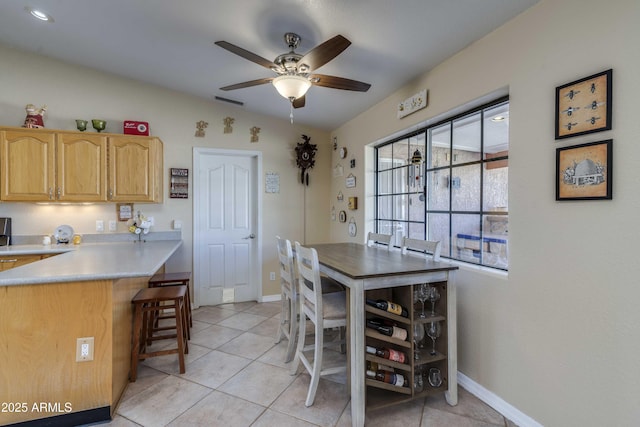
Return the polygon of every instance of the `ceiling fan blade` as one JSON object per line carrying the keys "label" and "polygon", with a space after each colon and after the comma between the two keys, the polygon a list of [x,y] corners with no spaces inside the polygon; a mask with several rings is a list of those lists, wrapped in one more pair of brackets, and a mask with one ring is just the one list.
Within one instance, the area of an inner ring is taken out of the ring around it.
{"label": "ceiling fan blade", "polygon": [[309,77],[313,85],[337,89],[346,90],[365,92],[372,86],[370,84],[340,77],[318,74],[314,74]]}
{"label": "ceiling fan blade", "polygon": [[298,98],[293,101],[293,107],[296,108],[301,108],[305,106],[305,97],[304,95]]}
{"label": "ceiling fan blade", "polygon": [[347,39],[339,34],[314,48],[302,57],[298,62],[298,67],[302,64],[306,64],[309,68],[306,72],[312,71],[319,68],[333,59],[348,47],[352,43]]}
{"label": "ceiling fan blade", "polygon": [[216,41],[215,44],[231,52],[266,68],[271,69],[274,67],[278,67],[273,62],[237,46],[232,44],[225,41]]}
{"label": "ceiling fan blade", "polygon": [[270,83],[273,81],[273,78],[261,78],[263,79],[258,79],[241,83],[236,84],[223,87],[219,89],[225,91],[238,89],[255,86],[263,84]]}

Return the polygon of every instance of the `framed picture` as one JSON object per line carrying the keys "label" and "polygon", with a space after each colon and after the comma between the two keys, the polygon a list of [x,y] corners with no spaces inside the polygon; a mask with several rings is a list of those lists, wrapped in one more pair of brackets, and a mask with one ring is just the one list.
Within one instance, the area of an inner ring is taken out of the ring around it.
{"label": "framed picture", "polygon": [[131,203],[117,203],[116,205],[116,209],[118,217],[118,221],[128,221],[128,220],[133,218],[133,204]]}
{"label": "framed picture", "polygon": [[169,192],[170,198],[175,198],[184,199],[188,198],[188,185],[189,169],[185,168],[170,168],[170,190]]}
{"label": "framed picture", "polygon": [[556,88],[555,136],[556,140],[611,129],[612,117],[612,69],[566,84]]}
{"label": "framed picture", "polygon": [[583,200],[612,199],[612,139],[556,149],[556,200]]}

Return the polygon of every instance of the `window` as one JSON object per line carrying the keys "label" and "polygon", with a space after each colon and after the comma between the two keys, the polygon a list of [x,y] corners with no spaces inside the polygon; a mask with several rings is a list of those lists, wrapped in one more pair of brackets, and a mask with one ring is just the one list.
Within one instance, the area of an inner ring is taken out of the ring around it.
{"label": "window", "polygon": [[393,235],[395,244],[399,246],[403,237],[441,241],[443,257],[504,270],[508,270],[508,195],[509,105],[507,97],[492,103],[384,143],[375,148],[375,232]]}

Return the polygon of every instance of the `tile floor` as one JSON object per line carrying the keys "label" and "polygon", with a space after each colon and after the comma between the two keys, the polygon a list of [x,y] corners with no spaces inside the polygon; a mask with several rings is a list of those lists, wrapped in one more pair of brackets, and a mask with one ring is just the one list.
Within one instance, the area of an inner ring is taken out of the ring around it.
{"label": "tile floor", "polygon": [[[128,386],[111,423],[99,425],[120,427],[139,426],[222,426],[226,427],[259,426],[346,426],[351,425],[349,396],[344,377],[321,379],[313,407],[305,408],[304,403],[310,378],[301,366],[297,375],[289,375],[289,365],[283,362],[287,341],[274,345],[275,333],[279,324],[280,302],[262,303],[249,302],[198,308],[193,314],[194,324],[186,362],[186,374],[178,374],[177,355],[171,355],[152,358],[140,363],[137,381]],[[450,407],[442,397],[430,397],[389,408],[366,412],[366,426],[443,427],[491,426],[514,427],[513,423],[463,389],[459,387],[459,405]],[[153,344],[159,347],[172,345],[168,340],[163,344]]]}

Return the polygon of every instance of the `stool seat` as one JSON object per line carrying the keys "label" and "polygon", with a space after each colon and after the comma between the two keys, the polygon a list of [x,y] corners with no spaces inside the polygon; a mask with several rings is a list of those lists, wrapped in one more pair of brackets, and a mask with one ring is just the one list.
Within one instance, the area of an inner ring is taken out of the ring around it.
{"label": "stool seat", "polygon": [[175,299],[181,297],[185,297],[186,293],[186,287],[174,287],[145,288],[143,288],[134,297],[132,300],[133,303],[161,302]]}
{"label": "stool seat", "polygon": [[[187,318],[189,328],[193,327],[193,323],[191,311],[191,300],[189,286],[190,284],[191,272],[175,272],[171,273],[157,273],[149,279],[148,284],[149,288],[156,287],[173,286],[182,285],[186,286],[187,290],[186,296]],[[190,333],[188,329],[188,335],[190,339]]]}
{"label": "stool seat", "polygon": [[191,276],[191,272],[176,272],[172,273],[160,273],[156,274],[149,279],[149,284],[154,284],[154,285],[179,282],[186,285],[190,280]]}
{"label": "stool seat", "polygon": [[[151,357],[173,354],[178,354],[179,365],[181,374],[185,373],[185,366],[184,355],[188,353],[188,339],[187,300],[186,296],[188,291],[187,286],[179,286],[153,287],[139,290],[132,300],[134,308],[130,381],[136,382],[138,361]],[[155,340],[170,339],[174,338],[177,342],[177,348],[154,351],[147,351],[147,345]],[[169,309],[173,309],[173,315],[164,318],[175,318],[175,326],[156,327],[155,324],[160,312]],[[172,330],[175,329],[175,334],[154,335],[154,332]]]}

